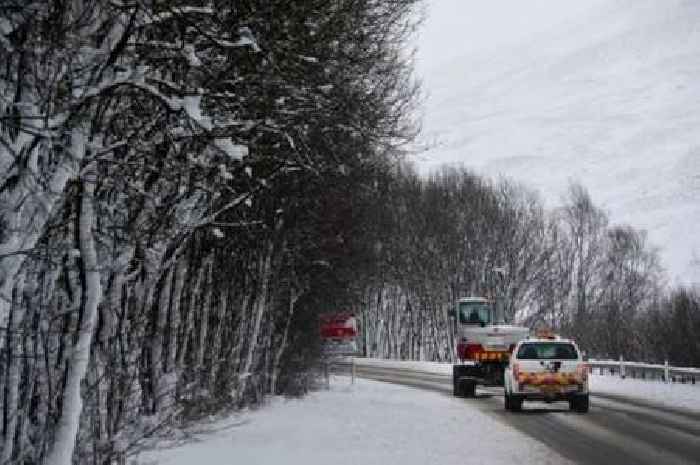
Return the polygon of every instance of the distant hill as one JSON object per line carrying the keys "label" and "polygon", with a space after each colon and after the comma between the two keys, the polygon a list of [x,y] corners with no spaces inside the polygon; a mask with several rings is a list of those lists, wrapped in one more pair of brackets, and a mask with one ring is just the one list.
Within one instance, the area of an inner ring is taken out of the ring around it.
{"label": "distant hill", "polygon": [[514,46],[500,46],[488,54],[462,56],[428,72],[425,77],[428,94],[425,123],[425,138],[437,146],[416,159],[419,167],[424,173],[444,163],[465,165],[488,175],[507,175],[540,190],[549,207],[558,204],[570,178],[587,185],[594,200],[609,212],[614,223],[624,222],[649,231],[650,240],[662,249],[662,257],[672,281],[700,283],[700,0],[611,0],[566,23],[552,25],[548,32],[535,35]]}

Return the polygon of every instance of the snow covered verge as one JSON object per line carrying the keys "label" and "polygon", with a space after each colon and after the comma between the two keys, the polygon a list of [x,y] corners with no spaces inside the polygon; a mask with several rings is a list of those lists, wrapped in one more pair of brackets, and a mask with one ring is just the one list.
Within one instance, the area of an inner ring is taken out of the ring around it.
{"label": "snow covered verge", "polygon": [[608,376],[593,374],[591,378],[590,385],[592,393],[607,394],[624,397],[634,400],[640,400],[672,408],[695,411],[700,413],[700,385],[672,383],[666,383],[658,381],[649,381],[629,378],[623,379],[617,376]]}
{"label": "snow covered verge", "polygon": [[[452,376],[452,364],[440,362],[416,361],[404,361],[383,359],[361,358],[355,358],[354,363],[358,366],[363,366],[394,369],[393,368],[433,374],[440,374]],[[350,358],[345,361],[350,361]]]}
{"label": "snow covered verge", "polygon": [[195,434],[192,442],[175,447],[165,447],[143,454],[131,463],[135,465],[190,465],[194,464],[225,465],[240,463],[255,465],[301,464],[306,465],[381,464],[422,465],[426,464],[461,465],[465,463],[512,464],[565,464],[569,462],[545,446],[510,428],[459,399],[413,388],[360,379],[351,385],[348,377],[336,377],[331,385],[331,390],[314,393],[303,399],[275,399],[262,409],[243,413],[219,422],[211,428],[214,432]]}

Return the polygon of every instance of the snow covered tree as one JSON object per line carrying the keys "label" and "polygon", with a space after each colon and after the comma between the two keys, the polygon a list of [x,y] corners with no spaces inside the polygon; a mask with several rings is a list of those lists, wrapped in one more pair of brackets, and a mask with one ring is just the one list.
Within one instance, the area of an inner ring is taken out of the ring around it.
{"label": "snow covered tree", "polygon": [[309,334],[309,327],[296,323],[298,303],[316,286],[314,278],[324,272],[340,283],[347,272],[348,251],[327,247],[348,234],[349,218],[322,219],[335,205],[321,199],[330,192],[363,190],[365,174],[415,135],[410,110],[416,93],[402,42],[413,27],[414,1],[156,1],[115,2],[107,0],[5,2],[0,3],[0,52],[6,59],[0,77],[0,321],[3,364],[0,450],[3,463],[122,463],[142,438],[192,415],[253,401],[302,375],[309,365],[284,365],[288,348]]}

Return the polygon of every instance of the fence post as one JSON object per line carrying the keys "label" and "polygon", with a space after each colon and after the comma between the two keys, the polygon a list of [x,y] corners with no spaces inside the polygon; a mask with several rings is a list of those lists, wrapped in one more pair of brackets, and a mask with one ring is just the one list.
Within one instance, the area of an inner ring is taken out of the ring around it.
{"label": "fence post", "polygon": [[355,382],[356,370],[356,369],[354,361],[354,357],[352,357],[351,360],[351,384],[355,385],[354,384]]}
{"label": "fence post", "polygon": [[667,383],[671,382],[670,381],[670,372],[669,363],[667,359],[664,363],[664,381]]}
{"label": "fence post", "polygon": [[625,379],[626,375],[625,372],[625,367],[623,357],[621,354],[619,358],[619,363],[620,375],[621,379]]}

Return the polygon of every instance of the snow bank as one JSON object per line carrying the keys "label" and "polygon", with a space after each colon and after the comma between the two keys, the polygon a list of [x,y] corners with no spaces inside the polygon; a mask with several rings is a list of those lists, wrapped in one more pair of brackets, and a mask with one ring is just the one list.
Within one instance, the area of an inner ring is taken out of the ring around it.
{"label": "snow bank", "polygon": [[388,360],[382,359],[367,359],[357,358],[354,363],[358,366],[365,366],[386,368],[393,369],[404,369],[419,372],[434,374],[442,374],[452,376],[452,364],[439,362],[411,361]]}
{"label": "snow bank", "polygon": [[669,383],[626,378],[622,379],[617,376],[608,376],[593,374],[590,381],[590,385],[592,393],[609,394],[623,396],[632,400],[639,400],[662,405],[667,407],[700,412],[700,385]]}
{"label": "snow bank", "polygon": [[328,391],[317,392],[302,400],[286,400],[278,399],[257,412],[248,412],[222,422],[216,432],[198,436],[194,442],[180,447],[151,452],[138,458],[136,464],[185,465],[197,464],[220,465],[239,463],[262,465],[297,464],[309,465],[380,464],[423,465],[427,464],[462,465],[466,463],[510,464],[567,464],[566,460],[543,445],[504,425],[461,400],[433,392],[360,379],[352,386],[347,377],[337,377]]}

